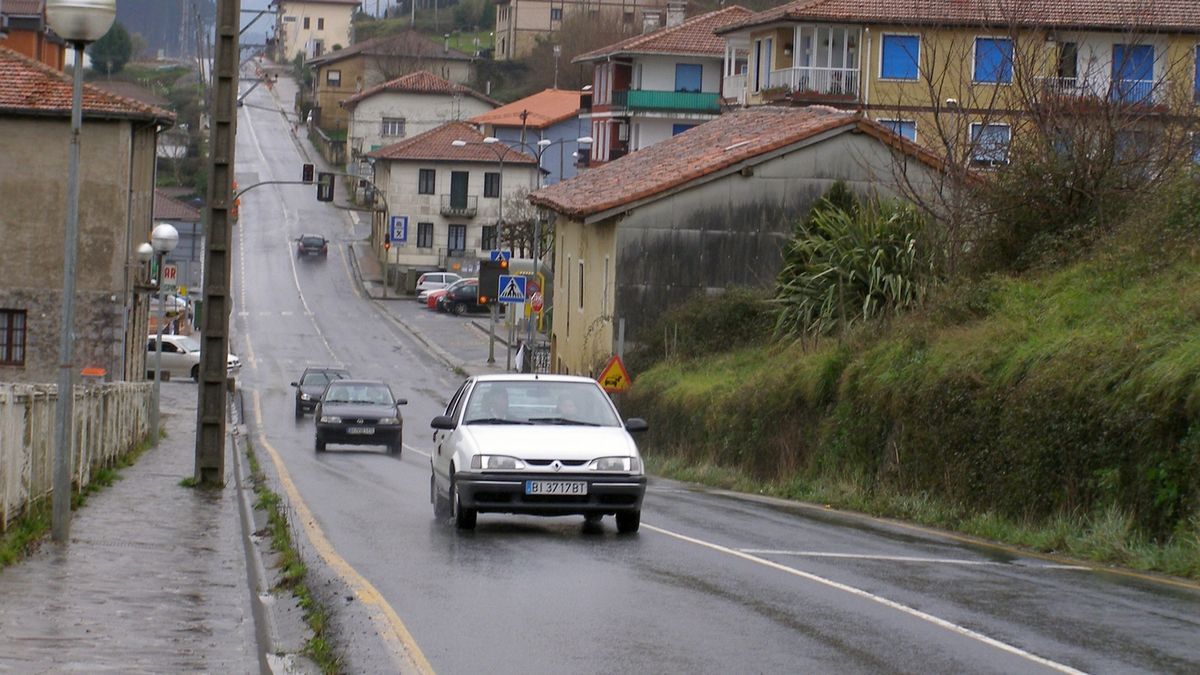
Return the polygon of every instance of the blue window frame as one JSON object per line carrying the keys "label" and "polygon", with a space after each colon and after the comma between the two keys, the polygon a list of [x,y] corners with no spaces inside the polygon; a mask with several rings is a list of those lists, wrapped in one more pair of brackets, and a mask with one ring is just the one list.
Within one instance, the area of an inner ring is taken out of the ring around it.
{"label": "blue window frame", "polygon": [[673,124],[672,129],[672,136],[682,133],[687,130],[692,128],[697,125],[691,124]]}
{"label": "blue window frame", "polygon": [[1112,85],[1111,97],[1116,101],[1131,103],[1146,101],[1150,98],[1154,87],[1153,75],[1154,57],[1153,45],[1135,45],[1113,44]]}
{"label": "blue window frame", "polygon": [[990,166],[1007,163],[1009,147],[1011,138],[1011,128],[1006,124],[981,124],[975,123],[970,126],[972,145],[972,160],[973,164]]}
{"label": "blue window frame", "polygon": [[920,43],[920,37],[915,35],[889,35],[885,34],[882,39],[880,78],[884,79],[907,80],[918,80],[918,66]]}
{"label": "blue window frame", "polygon": [[916,122],[911,120],[880,119],[879,123],[887,128],[892,132],[911,141],[916,141]]}
{"label": "blue window frame", "polygon": [[702,65],[698,64],[676,64],[675,77],[675,92],[700,92],[702,85]]}
{"label": "blue window frame", "polygon": [[976,38],[974,58],[974,81],[984,83],[1012,83],[1012,73],[1013,45],[1011,39],[1005,38]]}

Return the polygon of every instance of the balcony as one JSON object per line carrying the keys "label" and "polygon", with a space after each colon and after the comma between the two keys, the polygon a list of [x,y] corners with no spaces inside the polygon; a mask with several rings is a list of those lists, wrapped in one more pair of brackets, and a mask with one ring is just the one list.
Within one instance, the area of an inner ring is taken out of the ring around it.
{"label": "balcony", "polygon": [[1165,98],[1165,89],[1159,81],[1140,79],[1122,79],[1113,81],[1106,78],[1040,77],[1036,79],[1043,95],[1055,98],[1137,105],[1151,105],[1162,102]]}
{"label": "balcony", "polygon": [[454,195],[446,194],[441,195],[440,214],[444,216],[453,217],[471,218],[477,215],[478,209],[478,196],[465,196],[455,199]]}
{"label": "balcony", "polygon": [[726,102],[734,101],[738,104],[745,104],[746,98],[746,75],[742,74],[723,77],[722,95]]}
{"label": "balcony", "polygon": [[768,82],[769,87],[787,87],[792,93],[791,100],[857,100],[860,93],[860,75],[857,68],[800,67],[795,67],[771,71]]}
{"label": "balcony", "polygon": [[621,90],[612,92],[612,108],[617,109],[624,109],[631,112],[637,111],[648,112],[656,111],[690,113],[720,114],[720,94],[715,92],[690,92],[631,90]]}

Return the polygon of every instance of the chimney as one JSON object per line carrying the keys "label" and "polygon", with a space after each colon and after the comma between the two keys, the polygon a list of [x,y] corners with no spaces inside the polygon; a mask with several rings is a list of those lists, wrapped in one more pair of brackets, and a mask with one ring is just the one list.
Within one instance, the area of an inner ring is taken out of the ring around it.
{"label": "chimney", "polygon": [[658,11],[646,10],[643,13],[643,33],[649,33],[658,29],[661,24],[661,18]]}
{"label": "chimney", "polygon": [[666,26],[668,28],[680,25],[685,20],[686,6],[686,0],[668,0],[666,12]]}

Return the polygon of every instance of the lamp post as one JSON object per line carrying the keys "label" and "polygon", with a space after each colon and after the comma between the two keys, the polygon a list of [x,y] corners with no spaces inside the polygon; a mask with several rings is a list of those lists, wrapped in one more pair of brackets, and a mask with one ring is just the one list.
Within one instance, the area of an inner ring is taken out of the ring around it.
{"label": "lamp post", "polygon": [[84,48],[107,33],[115,18],[116,0],[48,0],[46,4],[47,23],[54,32],[74,46],[74,62],[68,176],[67,209],[64,237],[64,272],[56,404],[52,500],[52,540],[65,542],[69,534],[71,491],[71,467],[73,415],[73,374],[74,307],[76,284],[76,262],[78,231],[80,136],[82,117],[82,77]]}
{"label": "lamp post", "polygon": [[157,285],[158,307],[156,325],[154,380],[151,413],[150,436],[151,444],[156,446],[159,436],[162,338],[164,326],[166,299],[163,294],[162,276],[164,257],[177,246],[179,236],[176,228],[169,224],[161,223],[154,228],[151,237],[152,250],[157,260]]}

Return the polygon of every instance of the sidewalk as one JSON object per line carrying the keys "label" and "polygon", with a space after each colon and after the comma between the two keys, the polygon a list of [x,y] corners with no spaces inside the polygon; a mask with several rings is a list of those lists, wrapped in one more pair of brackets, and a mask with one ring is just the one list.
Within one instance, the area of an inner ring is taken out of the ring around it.
{"label": "sidewalk", "polygon": [[125,470],[111,487],[89,497],[87,505],[73,513],[69,542],[62,545],[46,540],[32,556],[0,572],[0,672],[39,673],[64,672],[164,673],[183,672],[259,673],[260,661],[239,509],[241,496],[234,472],[242,467],[227,454],[226,485],[222,490],[201,490],[180,486],[180,481],[193,475],[197,390],[192,382],[162,384],[163,427],[168,435]]}

